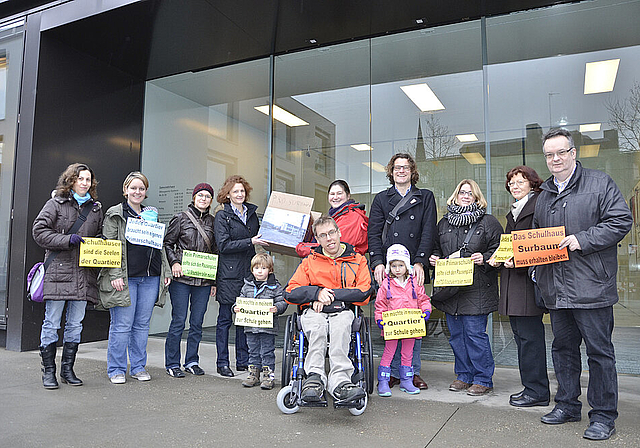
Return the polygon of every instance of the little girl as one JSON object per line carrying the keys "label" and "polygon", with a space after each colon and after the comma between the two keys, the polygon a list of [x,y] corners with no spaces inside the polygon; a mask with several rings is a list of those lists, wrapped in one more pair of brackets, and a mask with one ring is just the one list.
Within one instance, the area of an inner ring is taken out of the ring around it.
{"label": "little girl", "polygon": [[[387,254],[386,276],[378,291],[375,303],[375,318],[379,327],[383,330],[382,312],[405,308],[422,310],[425,321],[430,317],[431,309],[430,298],[425,294],[424,285],[415,285],[413,277],[413,268],[410,263],[410,255],[407,249],[401,244],[395,244],[389,247]],[[400,375],[400,389],[410,394],[417,394],[421,391],[413,385],[413,373],[412,361],[415,338],[402,339]],[[390,365],[397,348],[398,340],[394,339],[385,341],[385,345],[378,372],[378,394],[382,397],[392,396],[389,384],[391,370]]]}
{"label": "little girl", "polygon": [[[269,311],[273,313],[273,328],[245,327],[245,331],[249,350],[248,378],[243,381],[242,385],[246,387],[252,387],[260,384],[261,388],[268,390],[274,388],[275,368],[275,339],[278,332],[278,321],[277,316],[285,311],[288,305],[284,300],[283,288],[273,274],[274,266],[272,257],[265,253],[258,253],[251,259],[251,275],[244,280],[244,285],[241,290],[241,296],[246,298],[273,299],[273,305]],[[234,308],[234,312],[239,312],[237,304]]]}

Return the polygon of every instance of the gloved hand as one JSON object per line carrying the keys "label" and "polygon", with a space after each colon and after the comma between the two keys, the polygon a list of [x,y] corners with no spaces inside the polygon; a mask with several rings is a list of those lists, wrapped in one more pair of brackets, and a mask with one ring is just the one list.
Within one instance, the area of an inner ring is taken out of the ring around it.
{"label": "gloved hand", "polygon": [[77,234],[72,234],[70,238],[70,246],[79,245],[79,244],[84,242],[84,239],[80,236]]}
{"label": "gloved hand", "polygon": [[429,319],[431,312],[427,311],[423,311],[422,316],[426,322]]}
{"label": "gloved hand", "polygon": [[382,319],[379,319],[376,321],[378,326],[382,331],[384,328],[384,324]]}

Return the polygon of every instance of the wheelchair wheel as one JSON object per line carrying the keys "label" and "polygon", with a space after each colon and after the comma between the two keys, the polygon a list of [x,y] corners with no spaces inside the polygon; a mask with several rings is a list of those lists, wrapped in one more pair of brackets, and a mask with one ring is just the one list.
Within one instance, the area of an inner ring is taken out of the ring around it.
{"label": "wheelchair wheel", "polygon": [[286,322],[283,345],[281,379],[281,386],[283,387],[289,384],[292,376],[293,358],[292,353],[293,340],[292,335],[296,332],[295,325],[295,320],[296,316],[295,313],[288,316]]}
{"label": "wheelchair wheel", "polygon": [[349,407],[349,411],[352,415],[357,416],[361,415],[365,410],[367,406],[368,402],[368,394],[366,394],[362,401],[363,401],[362,407],[350,408]]}
{"label": "wheelchair wheel", "polygon": [[374,389],[374,373],[373,356],[372,343],[368,317],[364,317],[362,326],[361,327],[361,336],[363,347],[362,354],[363,352],[363,366],[365,375],[366,391],[369,394],[373,393]]}
{"label": "wheelchair wheel", "polygon": [[292,402],[292,391],[293,389],[291,385],[287,385],[281,389],[277,395],[277,405],[280,411],[286,414],[291,414],[296,413],[299,409],[299,405],[297,404],[297,400]]}

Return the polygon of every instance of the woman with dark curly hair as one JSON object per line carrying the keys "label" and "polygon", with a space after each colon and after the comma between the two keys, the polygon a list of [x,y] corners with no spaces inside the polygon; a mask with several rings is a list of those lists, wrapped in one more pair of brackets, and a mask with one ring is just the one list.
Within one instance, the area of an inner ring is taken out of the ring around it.
{"label": "woman with dark curly hair", "polygon": [[[527,267],[515,268],[512,258],[504,262],[501,273],[499,314],[508,315],[516,343],[521,381],[524,388],[521,392],[511,395],[509,403],[513,406],[520,407],[545,406],[549,404],[550,394],[546,363],[545,329],[542,321],[544,310],[536,306],[534,284],[529,276]],[[531,229],[533,225],[533,217],[540,187],[543,181],[532,167],[518,166],[511,169],[506,176],[505,188],[509,191],[515,200],[506,218],[507,222],[504,232],[509,233],[515,230],[524,230]],[[487,262],[493,266],[501,265],[491,259]]]}
{"label": "woman with dark curly hair", "polygon": [[[232,307],[242,288],[245,279],[250,273],[250,262],[255,253],[254,245],[266,246],[267,242],[261,239],[258,234],[259,224],[256,212],[257,206],[247,202],[252,188],[241,175],[233,175],[226,179],[217,196],[217,201],[224,207],[215,214],[214,233],[219,255],[216,279],[217,286],[216,299],[219,303],[219,311],[216,328],[217,372],[222,376],[233,377],[234,373],[229,366],[229,351],[228,346],[229,332],[232,322]],[[244,328],[236,326],[236,370],[243,371],[248,370],[249,356]]]}
{"label": "woman with dark curly hair", "polygon": [[[58,389],[55,360],[59,329],[65,304],[67,309],[66,315],[60,376],[63,383],[78,386],[84,384],[76,376],[73,370],[76,355],[81,338],[82,324],[87,302],[98,303],[97,277],[97,268],[79,267],[79,244],[84,241],[82,237],[97,237],[101,232],[103,217],[100,203],[95,201],[97,197],[97,181],[92,170],[85,164],[75,163],[68,166],[59,178],[57,186],[52,198],[48,200],[34,221],[32,230],[33,238],[39,246],[45,249],[45,260],[50,259],[44,279],[44,291],[45,315],[41,332],[40,354],[42,358],[43,384],[46,389]],[[76,232],[69,232],[79,218],[81,223]]]}

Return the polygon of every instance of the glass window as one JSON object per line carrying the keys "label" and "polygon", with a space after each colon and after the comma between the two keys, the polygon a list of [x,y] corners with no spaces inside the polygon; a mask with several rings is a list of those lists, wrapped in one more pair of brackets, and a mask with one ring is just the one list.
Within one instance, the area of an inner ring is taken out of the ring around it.
{"label": "glass window", "polygon": [[[372,109],[371,140],[371,197],[390,186],[384,168],[393,154],[406,151],[415,157],[420,175],[418,187],[429,189],[435,194],[439,220],[446,212],[446,201],[459,181],[465,178],[473,178],[484,189],[486,174],[484,147],[468,151],[463,134],[482,142],[484,133],[482,55],[480,21],[471,22],[371,39],[371,66],[372,78],[371,97]],[[423,339],[422,355],[428,359],[451,361],[453,357],[448,341],[448,330],[443,312],[434,309],[427,328],[428,337]],[[377,346],[384,345],[379,332],[372,332]]]}
{"label": "glass window", "polygon": [[[250,201],[258,206],[259,217],[264,211],[269,193],[268,180],[270,157],[267,128],[269,120],[254,108],[269,104],[269,59],[255,61],[193,73],[185,73],[148,82],[146,87],[142,154],[141,167],[150,182],[147,204],[158,207],[160,221],[168,224],[173,215],[184,210],[191,201],[193,187],[201,182],[207,182],[213,186],[216,196],[226,177],[235,174],[243,175],[253,188]],[[170,306],[155,310],[151,324],[150,333],[166,332],[171,318]],[[210,311],[205,318],[205,326],[214,326],[218,314]]]}
{"label": "glass window", "polygon": [[[621,300],[614,308],[616,324],[614,339],[617,350],[617,367],[620,372],[640,373],[637,362],[632,362],[624,341],[637,339],[637,328],[640,324],[640,303],[637,286],[640,281],[640,266],[638,262],[638,203],[640,187],[639,166],[640,98],[640,32],[635,22],[640,12],[640,1],[621,2],[607,0],[559,6],[487,19],[487,30],[489,97],[489,116],[494,214],[505,224],[505,217],[513,200],[504,190],[505,172],[517,165],[525,164],[534,168],[544,180],[550,176],[541,151],[541,136],[552,127],[564,127],[572,132],[577,149],[577,157],[584,167],[597,169],[608,173],[618,185],[634,214],[634,228],[618,245],[618,292]],[[517,361],[509,323],[505,319],[494,334],[494,351],[497,363],[515,365]],[[603,76],[592,89],[588,90],[590,70],[599,67]],[[596,30],[624,30],[620,32],[592,32]],[[551,329],[547,326],[547,338],[551,340]]]}
{"label": "glass window", "polygon": [[8,248],[11,213],[11,199],[13,187],[13,180],[18,108],[22,62],[23,36],[23,21],[19,21],[15,27],[4,28],[0,33],[0,325],[6,324],[7,274]]}

